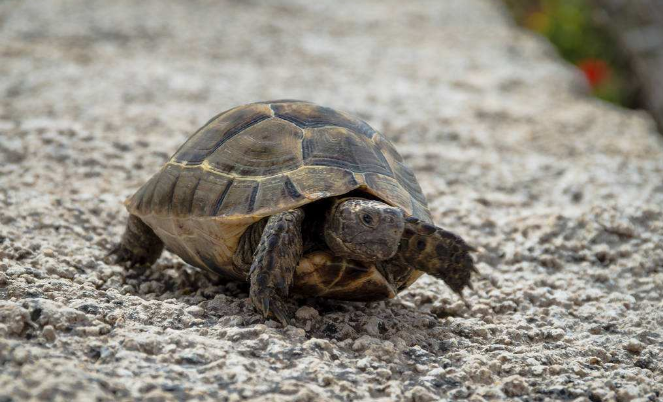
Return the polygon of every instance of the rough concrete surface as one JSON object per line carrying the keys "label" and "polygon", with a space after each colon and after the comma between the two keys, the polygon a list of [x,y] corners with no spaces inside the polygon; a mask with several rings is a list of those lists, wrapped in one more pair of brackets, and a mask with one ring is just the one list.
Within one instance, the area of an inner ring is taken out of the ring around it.
{"label": "rough concrete surface", "polygon": [[[525,400],[655,401],[663,398],[663,144],[647,115],[614,107],[587,96],[581,77],[541,39],[515,27],[494,0],[320,2],[316,1],[3,1],[0,6],[0,401],[45,400],[74,401],[103,400],[403,400],[469,399],[474,401],[518,398]],[[394,300],[368,304],[318,300],[292,300],[295,324],[286,328],[258,317],[248,302],[247,287],[197,272],[167,252],[152,269],[131,271],[104,262],[104,256],[121,234],[127,215],[121,202],[136,190],[194,130],[216,113],[242,103],[277,98],[305,99],[357,114],[393,140],[419,178],[437,223],[463,236],[480,250],[475,255],[481,275],[466,294],[467,306],[440,282],[424,277]]]}

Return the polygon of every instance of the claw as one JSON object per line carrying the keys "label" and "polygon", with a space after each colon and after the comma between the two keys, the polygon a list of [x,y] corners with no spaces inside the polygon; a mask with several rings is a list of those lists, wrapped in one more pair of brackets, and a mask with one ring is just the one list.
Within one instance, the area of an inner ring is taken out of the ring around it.
{"label": "claw", "polygon": [[116,243],[108,252],[103,259],[107,264],[121,264],[125,262],[130,261],[125,250],[120,243]]}
{"label": "claw", "polygon": [[284,327],[290,324],[288,317],[287,310],[276,291],[270,288],[263,290],[255,290],[251,289],[250,294],[252,303],[256,309],[266,318],[272,316],[276,318]]}
{"label": "claw", "polygon": [[143,252],[137,253],[133,252],[121,243],[116,243],[104,258],[105,263],[115,265],[121,265],[129,268],[144,267],[149,267],[154,261],[147,255]]}
{"label": "claw", "polygon": [[262,311],[261,311],[264,316],[267,316],[269,313],[269,307],[270,303],[269,298],[265,298],[262,300],[262,304],[261,307]]}
{"label": "claw", "polygon": [[464,304],[467,309],[470,310],[472,309],[472,305],[471,304],[463,295],[460,295],[460,298],[461,300]]}
{"label": "claw", "polygon": [[278,305],[281,303],[274,303],[272,307],[271,312],[281,323],[284,327],[286,327],[291,324],[290,323],[286,313],[283,311],[282,306]]}
{"label": "claw", "polygon": [[119,249],[119,243],[114,245],[113,246],[105,255],[104,258],[108,258],[118,253]]}

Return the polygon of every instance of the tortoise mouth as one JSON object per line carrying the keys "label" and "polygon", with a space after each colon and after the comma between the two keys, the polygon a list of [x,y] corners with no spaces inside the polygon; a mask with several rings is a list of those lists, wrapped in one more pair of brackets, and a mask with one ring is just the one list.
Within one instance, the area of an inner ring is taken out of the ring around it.
{"label": "tortoise mouth", "polygon": [[389,248],[384,240],[373,240],[361,242],[354,241],[344,246],[352,253],[352,258],[359,261],[374,262],[388,259],[394,256],[397,251],[397,247],[393,248]]}

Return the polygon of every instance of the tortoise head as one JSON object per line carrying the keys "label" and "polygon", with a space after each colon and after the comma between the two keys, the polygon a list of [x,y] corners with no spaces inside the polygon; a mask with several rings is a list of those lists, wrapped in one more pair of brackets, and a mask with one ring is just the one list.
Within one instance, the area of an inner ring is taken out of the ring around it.
{"label": "tortoise head", "polygon": [[336,201],[329,210],[326,218],[324,232],[325,240],[332,252],[339,256],[361,261],[379,261],[389,259],[398,251],[399,245],[404,228],[404,216],[401,210],[381,202],[359,198],[347,198]]}

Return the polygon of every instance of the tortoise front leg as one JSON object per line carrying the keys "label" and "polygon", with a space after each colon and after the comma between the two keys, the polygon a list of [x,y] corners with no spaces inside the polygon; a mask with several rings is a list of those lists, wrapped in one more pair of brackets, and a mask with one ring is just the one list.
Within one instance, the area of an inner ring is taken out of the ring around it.
{"label": "tortoise front leg", "polygon": [[283,298],[287,297],[292,284],[295,270],[303,253],[303,244],[301,231],[304,214],[301,208],[272,215],[267,222],[254,256],[250,271],[250,298],[255,308],[266,317],[275,316],[284,326],[289,325],[287,311],[283,302]]}
{"label": "tortoise front leg", "polygon": [[478,273],[470,253],[475,249],[470,246],[458,235],[412,217],[408,217],[405,221],[405,228],[400,244],[399,250],[392,260],[396,265],[408,265],[442,280],[455,292],[462,296],[462,292],[465,287],[471,288],[471,281],[472,273]]}
{"label": "tortoise front leg", "polygon": [[128,219],[126,228],[121,240],[110,252],[108,256],[113,256],[114,263],[128,263],[129,266],[152,265],[160,256],[164,248],[164,244],[151,228],[144,223],[141,219],[134,215],[130,215]]}

